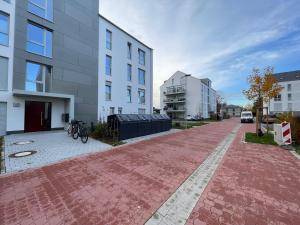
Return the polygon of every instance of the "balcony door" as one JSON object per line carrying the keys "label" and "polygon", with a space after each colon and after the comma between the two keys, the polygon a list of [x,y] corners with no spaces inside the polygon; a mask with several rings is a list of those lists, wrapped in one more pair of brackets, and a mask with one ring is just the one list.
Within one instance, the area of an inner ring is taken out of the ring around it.
{"label": "balcony door", "polygon": [[43,131],[50,130],[51,128],[51,102],[28,101],[27,101],[25,103],[25,132],[30,132]]}

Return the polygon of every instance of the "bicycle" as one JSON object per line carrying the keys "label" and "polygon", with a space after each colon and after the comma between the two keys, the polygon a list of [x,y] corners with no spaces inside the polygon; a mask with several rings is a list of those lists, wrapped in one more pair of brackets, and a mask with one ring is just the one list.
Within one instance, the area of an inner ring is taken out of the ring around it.
{"label": "bicycle", "polygon": [[75,126],[78,121],[74,120],[71,120],[71,122],[66,123],[64,128],[65,132],[66,130],[69,136],[73,136],[73,131],[74,133]]}
{"label": "bicycle", "polygon": [[74,123],[74,127],[73,127],[71,132],[72,134],[73,139],[78,139],[78,137],[80,137],[82,142],[83,143],[87,143],[88,139],[88,128],[86,127],[86,123],[85,123],[81,121],[77,121]]}

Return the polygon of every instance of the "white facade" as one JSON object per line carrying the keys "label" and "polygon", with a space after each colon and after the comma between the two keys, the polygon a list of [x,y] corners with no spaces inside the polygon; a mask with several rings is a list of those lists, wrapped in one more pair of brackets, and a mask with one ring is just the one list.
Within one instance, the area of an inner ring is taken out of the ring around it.
{"label": "white facade", "polygon": [[[5,14],[9,17],[8,45],[0,45],[0,56],[3,63],[1,70],[1,82],[5,82],[7,84],[1,84],[4,88],[0,88],[0,105],[1,109],[0,126],[0,135],[3,135],[6,130],[10,129],[11,121],[15,120],[14,119],[14,113],[12,113],[12,104],[13,99],[12,95],[13,69],[13,60],[14,42],[15,20],[15,0],[11,0],[10,3],[5,1],[0,1],[0,12]],[[3,66],[7,68],[6,73],[2,73]]]}
{"label": "white facade", "polygon": [[[293,112],[300,115],[300,72],[297,80],[287,81],[280,82],[280,80],[279,79],[279,84],[283,87],[283,89],[278,97],[271,99],[270,104],[264,103],[264,107],[269,107],[269,113],[274,113],[289,112]],[[266,113],[265,110],[264,113]]]}
{"label": "white facade", "polygon": [[[107,115],[121,113],[123,114],[152,113],[153,75],[152,49],[148,47],[103,17],[99,15],[99,49],[98,88],[98,120],[106,120]],[[106,58],[108,55],[111,59],[111,75],[106,75]],[[138,72],[139,68],[145,71],[145,84],[139,84],[139,76]],[[145,90],[145,103],[138,103],[138,90]],[[139,62],[139,57],[138,53],[139,49],[145,52],[145,65],[141,65]],[[106,93],[106,84],[111,85],[111,99],[107,98]],[[109,46],[112,49],[108,49],[106,45],[107,39],[107,32],[111,33],[111,40]],[[131,64],[131,81],[128,80],[127,75],[127,66]],[[131,46],[131,60],[128,56],[128,42]],[[127,88],[131,87],[131,103],[129,100]]]}
{"label": "white facade", "polygon": [[163,113],[167,114],[174,119],[183,119],[189,116],[201,118],[210,118],[210,112],[216,113],[216,92],[211,86],[211,81],[208,79],[199,79],[192,76],[179,71],[178,71],[173,75],[161,85],[160,90],[160,105]]}

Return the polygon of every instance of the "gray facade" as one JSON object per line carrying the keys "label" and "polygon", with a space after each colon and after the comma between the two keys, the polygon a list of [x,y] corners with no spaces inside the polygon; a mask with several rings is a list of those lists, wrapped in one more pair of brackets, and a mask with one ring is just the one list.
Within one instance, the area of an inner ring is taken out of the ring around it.
{"label": "gray facade", "polygon": [[[75,99],[75,105],[74,118],[88,122],[97,121],[98,77],[98,43],[99,29],[98,20],[99,0],[53,0],[53,22],[48,21],[33,14],[27,11],[27,0],[16,0],[15,28],[14,64],[13,77],[13,90],[24,90],[26,77],[26,62],[30,61],[50,66],[52,67],[52,71],[51,86],[49,92],[52,93],[74,95]],[[29,21],[53,31],[52,58],[50,58],[30,53],[26,51],[27,32],[27,25]]]}

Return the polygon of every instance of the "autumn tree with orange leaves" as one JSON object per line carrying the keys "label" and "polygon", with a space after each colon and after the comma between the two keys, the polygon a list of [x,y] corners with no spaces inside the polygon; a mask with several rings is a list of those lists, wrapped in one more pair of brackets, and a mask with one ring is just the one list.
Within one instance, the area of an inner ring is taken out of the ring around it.
{"label": "autumn tree with orange leaves", "polygon": [[[268,67],[264,69],[263,73],[258,69],[254,68],[251,75],[248,78],[248,82],[250,86],[248,90],[244,90],[243,93],[250,101],[257,102],[259,103],[259,107],[257,107],[256,114],[256,134],[258,135],[260,127],[260,112],[263,107],[263,102],[268,103],[269,105],[270,100],[279,94],[283,87],[279,85],[276,79],[273,75],[274,70],[272,67]],[[269,107],[267,110],[267,127],[268,125],[268,115]]]}

